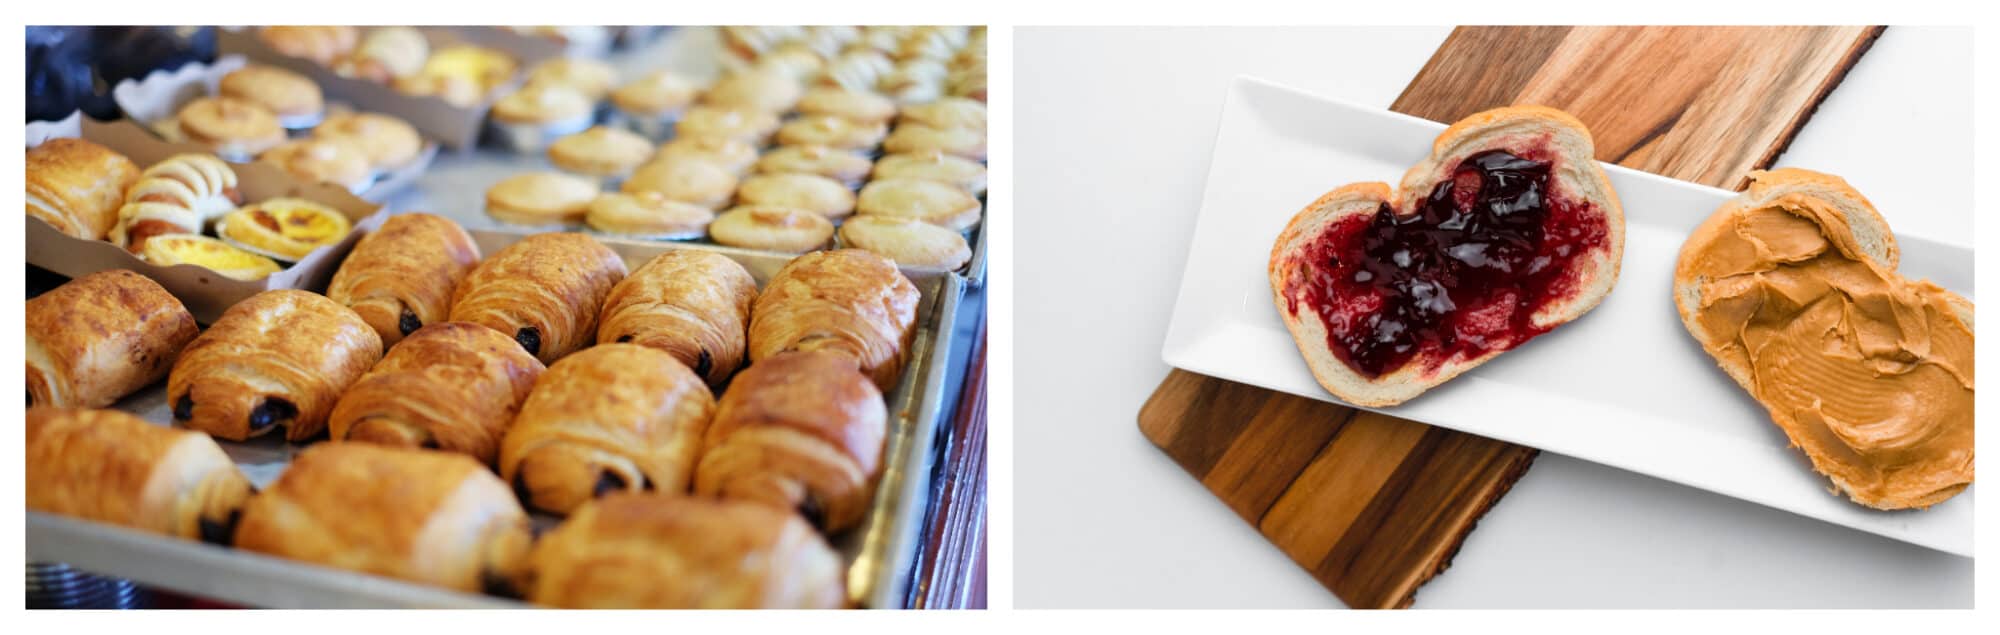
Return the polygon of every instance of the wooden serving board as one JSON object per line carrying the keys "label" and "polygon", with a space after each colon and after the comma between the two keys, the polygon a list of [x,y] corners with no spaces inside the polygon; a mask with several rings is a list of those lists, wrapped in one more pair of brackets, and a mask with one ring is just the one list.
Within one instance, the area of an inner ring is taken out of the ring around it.
{"label": "wooden serving board", "polygon": [[[1477,521],[1530,466],[1538,450],[1174,369],[1138,414],[1142,433],[1352,608],[1409,607],[1419,586],[1444,569]],[[1508,104],[1540,104],[1566,109],[1590,127],[1600,160],[1693,182],[1738,190],[1751,170],[1770,165],[1817,106],[1879,35],[1882,27],[1460,27],[1452,33],[1392,106],[1392,110],[1445,123]],[[1352,175],[1355,182],[1380,176]]]}

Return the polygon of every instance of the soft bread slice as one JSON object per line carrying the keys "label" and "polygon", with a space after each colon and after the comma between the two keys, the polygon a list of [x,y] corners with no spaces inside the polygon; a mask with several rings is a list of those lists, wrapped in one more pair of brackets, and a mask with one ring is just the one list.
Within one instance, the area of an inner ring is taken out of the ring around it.
{"label": "soft bread slice", "polygon": [[[1828,204],[1841,214],[1859,251],[1887,271],[1894,272],[1899,268],[1900,250],[1887,223],[1870,201],[1840,177],[1800,168],[1785,168],[1751,172],[1748,189],[1724,204],[1692,232],[1679,253],[1674,276],[1674,302],[1686,330],[1709,352],[1724,344],[1704,335],[1704,330],[1698,327],[1696,311],[1703,306],[1702,290],[1711,279],[1698,274],[1692,257],[1731,229],[1737,218],[1746,213],[1766,208],[1789,196],[1802,196]],[[1874,500],[1860,494],[1858,485],[1820,468],[1818,458],[1814,457],[1814,470],[1828,477],[1838,491],[1858,503],[1878,509],[1924,508],[1953,497],[1970,483],[1941,488],[1921,495],[1891,500]],[[1738,385],[1755,398],[1754,370],[1747,364],[1711,354],[1720,366]],[[1970,330],[1974,322],[1974,303],[1955,293],[1940,289],[1955,318]],[[1795,439],[1796,423],[1770,409],[1774,423]]]}
{"label": "soft bread slice", "polygon": [[1579,120],[1559,110],[1535,105],[1495,109],[1471,115],[1448,128],[1435,140],[1432,154],[1405,173],[1400,189],[1393,190],[1385,183],[1355,183],[1332,190],[1295,215],[1274,244],[1268,267],[1275,305],[1319,384],[1345,402],[1368,407],[1392,406],[1408,400],[1512,348],[1491,350],[1472,358],[1446,360],[1430,371],[1430,360],[1420,356],[1403,366],[1371,379],[1353,370],[1328,347],[1326,330],[1319,316],[1303,306],[1298,314],[1291,313],[1286,292],[1294,278],[1307,272],[1295,262],[1322,232],[1351,216],[1373,213],[1385,201],[1401,214],[1413,213],[1439,182],[1452,177],[1452,171],[1468,156],[1485,150],[1510,149],[1521,155],[1520,148],[1545,145],[1551,155],[1550,191],[1592,203],[1606,221],[1605,248],[1571,264],[1579,269],[1577,291],[1568,297],[1552,301],[1530,318],[1534,325],[1551,328],[1575,319],[1597,305],[1616,283],[1623,251],[1624,217],[1617,196],[1595,157],[1591,135]]}

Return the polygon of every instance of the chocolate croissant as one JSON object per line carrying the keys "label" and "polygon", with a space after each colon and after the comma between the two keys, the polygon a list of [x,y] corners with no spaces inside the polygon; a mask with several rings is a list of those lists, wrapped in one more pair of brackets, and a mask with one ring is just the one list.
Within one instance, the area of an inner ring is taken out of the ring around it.
{"label": "chocolate croissant", "polygon": [[470,236],[456,223],[444,217],[423,213],[409,213],[390,216],[380,227],[360,240],[332,278],[326,297],[353,310],[376,331],[386,345],[391,346],[423,326],[446,321],[454,288],[480,259],[480,252]]}
{"label": "chocolate croissant", "polygon": [[317,294],[295,290],[274,290],[260,293],[233,306],[183,351],[168,377],[168,397],[176,423],[237,442],[284,426],[288,441],[304,441],[320,434],[339,394],[382,357],[380,337],[352,311]]}
{"label": "chocolate croissant", "polygon": [[634,344],[611,343],[590,348],[552,364],[535,385],[502,442],[499,470],[527,506],[564,514],[591,498],[617,489],[686,493],[702,442],[702,435],[716,406],[708,387],[670,354]]}
{"label": "chocolate croissant", "polygon": [[525,237],[482,262],[455,288],[449,320],[474,322],[513,337],[524,349],[547,365],[594,341],[598,312],[612,286],[626,275],[626,265],[617,254],[589,236],[576,233],[546,233]]}
{"label": "chocolate croissant", "polygon": [[40,218],[65,234],[88,240],[102,240],[118,221],[118,210],[126,191],[139,177],[140,169],[124,155],[93,142],[72,138],[51,139],[26,153],[26,210],[28,216]]}
{"label": "chocolate croissant", "polygon": [[501,481],[476,461],[460,454],[344,442],[315,444],[298,454],[273,485],[250,501],[234,535],[237,548],[293,559],[471,592],[510,592],[521,573],[532,538],[529,519]]}
{"label": "chocolate croissant", "polygon": [[726,608],[840,608],[844,596],[841,558],[815,531],[793,515],[754,504],[653,493],[618,493],[590,502],[537,542],[530,556],[526,597],[534,603],[565,608],[721,609]]}
{"label": "chocolate croissant", "polygon": [[724,394],[706,434],[694,486],[696,495],[749,500],[796,511],[814,525],[830,533],[856,526],[866,514],[879,470],[888,413],[881,392],[847,357],[825,352],[790,352],[759,361],[738,375]]}
{"label": "chocolate croissant", "polygon": [[28,405],[101,408],[164,377],[183,347],[198,334],[197,322],[181,302],[150,278],[123,269],[103,271],[78,278],[26,302],[25,317],[27,336],[25,346]]}
{"label": "chocolate croissant", "polygon": [[917,289],[889,260],[857,248],[805,254],[786,264],[772,277],[754,304],[748,336],[752,364],[786,351],[831,351],[851,357],[885,391],[896,384],[904,361],[905,352],[914,333],[913,325],[920,297]]}
{"label": "chocolate croissant", "polygon": [[469,455],[490,466],[497,457],[501,438],[544,366],[510,339],[490,329],[471,323],[442,322],[420,329],[396,345],[340,397],[329,419],[331,438],[396,446],[437,449]]}
{"label": "chocolate croissant", "polygon": [[27,509],[115,524],[188,539],[200,539],[226,544],[239,512],[253,491],[250,484],[217,444],[206,435],[153,424],[119,411],[32,407],[25,412]]}
{"label": "chocolate croissant", "polygon": [[613,287],[600,315],[597,342],[628,342],[666,351],[702,377],[712,389],[719,389],[746,361],[746,327],[757,290],[754,278],[742,265],[718,253],[695,250],[674,250],[658,255]]}

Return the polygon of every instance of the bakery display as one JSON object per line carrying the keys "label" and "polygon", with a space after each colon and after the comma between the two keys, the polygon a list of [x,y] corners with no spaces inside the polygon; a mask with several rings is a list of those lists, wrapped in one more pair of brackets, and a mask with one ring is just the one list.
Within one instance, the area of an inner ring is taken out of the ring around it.
{"label": "bakery display", "polygon": [[883,216],[862,216],[843,223],[837,232],[843,245],[866,250],[887,258],[902,267],[941,270],[955,270],[965,265],[971,258],[971,248],[960,233],[918,220]]}
{"label": "bakery display", "polygon": [[361,238],[333,276],[326,292],[328,298],[352,310],[375,330],[385,345],[392,346],[419,328],[444,321],[449,314],[453,290],[480,259],[479,249],[463,228],[448,218],[426,213],[405,213],[389,217],[379,228]]}
{"label": "bakery display", "polygon": [[25,411],[25,476],[27,509],[119,525],[174,537],[228,544],[233,527],[252,491],[250,483],[211,438],[200,433],[151,424],[130,414],[117,411],[34,406]]}
{"label": "bakery display", "polygon": [[601,192],[596,180],[554,172],[530,172],[512,176],[493,185],[486,193],[486,212],[495,219],[505,223],[536,226],[547,225],[573,224],[582,220],[590,204]]}
{"label": "bakery display", "polygon": [[842,560],[815,531],[793,515],[750,503],[695,498],[661,493],[617,493],[583,504],[565,522],[536,542],[529,560],[525,596],[533,603],[562,608],[738,609],[759,608],[828,609],[843,606]]}
{"label": "bakery display", "polygon": [[668,199],[702,206],[711,209],[720,209],[729,203],[738,185],[738,178],[729,168],[699,158],[683,157],[668,157],[645,164],[638,169],[620,185],[623,192],[632,193],[654,192]]}
{"label": "bakery display", "polygon": [[199,144],[224,158],[249,159],[283,142],[286,138],[285,130],[274,113],[258,103],[234,97],[197,97],[183,106],[177,116],[178,130],[188,141]]}
{"label": "bakery display", "polygon": [[927,179],[907,178],[879,178],[868,183],[859,193],[856,204],[857,213],[864,216],[877,216],[918,220],[956,231],[965,231],[980,221],[982,210],[981,202],[968,192],[952,184]]}
{"label": "bakery display", "polygon": [[591,202],[585,215],[585,223],[593,230],[622,237],[659,240],[690,240],[706,236],[708,226],[716,216],[715,212],[707,207],[670,199],[658,192],[647,191],[634,194],[620,193],[603,193]]}
{"label": "bakery display", "polygon": [[548,157],[557,168],[576,174],[600,177],[615,177],[625,175],[652,157],[654,150],[653,144],[642,136],[625,130],[603,126],[595,126],[583,131],[562,137],[550,144],[547,150]]}
{"label": "bakery display", "polygon": [[141,175],[139,168],[127,157],[98,144],[81,139],[59,138],[25,151],[26,207],[28,216],[42,219],[63,233],[87,240],[103,240],[117,223],[125,192]]}
{"label": "bakery display", "polygon": [[782,207],[807,211],[835,221],[853,214],[855,207],[855,193],[840,182],[827,177],[809,174],[787,172],[755,175],[744,179],[738,187],[736,197],[738,205]]}
{"label": "bakery display", "polygon": [[615,491],[651,491],[679,494],[687,492],[702,444],[702,434],[715,410],[715,399],[702,379],[667,352],[636,344],[610,343],[589,348],[551,364],[534,385],[508,431],[501,447],[499,471],[524,503],[534,508],[564,515],[593,498]]}
{"label": "bakery display", "polygon": [[879,472],[887,415],[880,389],[847,356],[831,351],[792,351],[759,360],[737,376],[723,395],[703,442],[702,458],[694,481],[695,492],[701,496],[757,502],[797,513],[821,531],[836,532],[858,525],[872,499],[874,482]]}
{"label": "bakery display", "polygon": [[748,336],[751,364],[790,351],[825,351],[841,354],[852,360],[884,390],[896,384],[913,331],[919,295],[914,285],[888,260],[862,249],[842,249],[807,254],[792,260],[771,277],[753,305]]}
{"label": "bakery display", "polygon": [[653,258],[614,286],[602,309],[598,324],[597,342],[633,343],[668,352],[711,386],[719,390],[746,361],[747,331],[751,306],[758,292],[754,278],[740,263],[713,251],[671,250]]}
{"label": "bakery display", "polygon": [[1838,491],[1857,503],[1876,509],[1922,509],[1949,499],[1972,485],[1974,461],[1974,303],[1926,280],[1911,279],[1898,272],[1900,249],[1887,221],[1864,196],[1839,177],[1797,168],[1752,172],[1749,187],[1700,224],[1682,245],[1674,272],[1673,298],[1685,328],[1732,379],[1769,411],[1770,418]]}
{"label": "bakery display", "polygon": [[281,557],[470,592],[508,589],[521,573],[532,540],[528,517],[503,483],[476,460],[454,453],[349,442],[328,442],[302,450],[272,485],[251,499],[233,536],[237,548]]}
{"label": "bakery display", "polygon": [[1357,183],[1337,188],[1304,207],[1278,235],[1267,266],[1274,303],[1319,384],[1345,401],[1364,406],[1396,405],[1584,314],[1613,289],[1623,251],[1624,221],[1619,201],[1595,159],[1590,132],[1569,114],[1545,107],[1509,107],[1478,113],[1456,123],[1437,137],[1432,154],[1407,172],[1396,190],[1383,183]]}
{"label": "bakery display", "polygon": [[824,248],[829,245],[835,231],[832,222],[822,215],[802,209],[771,206],[740,206],[732,209],[716,217],[709,227],[709,235],[716,243],[727,246],[787,253],[803,253]]}
{"label": "bakery display", "polygon": [[423,327],[403,338],[340,396],[329,417],[330,438],[337,441],[354,441],[401,447],[435,449],[468,455],[487,465],[495,462],[502,437],[544,366],[507,336],[477,324],[446,322]]}
{"label": "bakery display", "polygon": [[529,236],[497,252],[478,264],[455,288],[449,320],[477,323],[514,338],[526,351],[548,365],[594,341],[598,311],[612,286],[627,274],[623,259],[590,236],[573,233],[546,233]]}
{"label": "bakery display", "polygon": [[24,313],[27,397],[29,405],[101,409],[164,377],[181,351],[199,332],[195,320],[181,302],[152,280],[129,270],[111,270],[80,277],[27,301]]}
{"label": "bakery display", "polygon": [[354,312],[316,293],[284,289],[262,292],[228,309],[221,317],[183,350],[168,377],[167,396],[176,424],[238,442],[282,427],[287,441],[308,441],[323,432],[326,418],[341,392],[380,358],[384,349],[377,334]]}
{"label": "bakery display", "polygon": [[283,261],[297,262],[315,250],[342,241],[353,228],[346,216],[331,207],[305,199],[293,198],[275,198],[244,206],[223,216],[217,225],[217,234],[223,241],[241,249]]}

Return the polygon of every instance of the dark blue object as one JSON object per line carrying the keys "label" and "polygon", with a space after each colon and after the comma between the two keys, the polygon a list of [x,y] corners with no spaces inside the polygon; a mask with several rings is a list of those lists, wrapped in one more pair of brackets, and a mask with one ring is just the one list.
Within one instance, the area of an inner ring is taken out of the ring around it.
{"label": "dark blue object", "polygon": [[124,79],[139,79],[157,69],[174,70],[192,61],[211,62],[217,54],[214,27],[128,26],[30,26],[26,28],[27,120],[59,120],[79,109],[96,119],[112,119],[121,116],[109,89]]}

